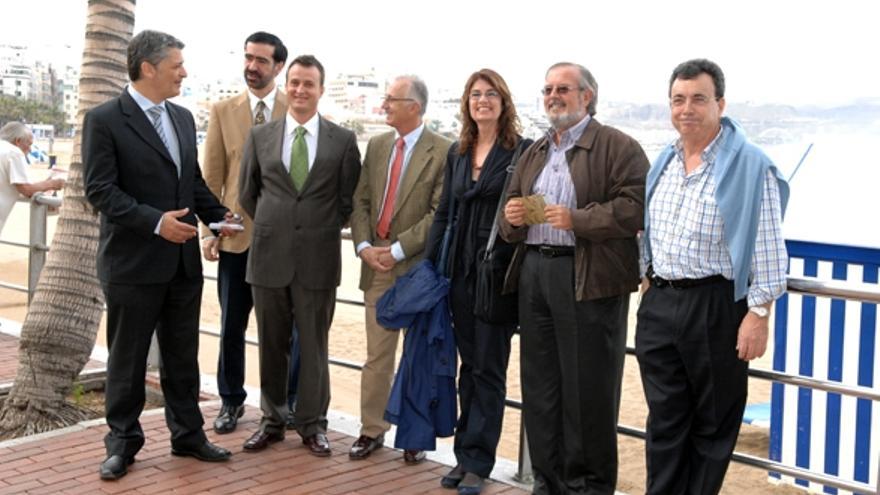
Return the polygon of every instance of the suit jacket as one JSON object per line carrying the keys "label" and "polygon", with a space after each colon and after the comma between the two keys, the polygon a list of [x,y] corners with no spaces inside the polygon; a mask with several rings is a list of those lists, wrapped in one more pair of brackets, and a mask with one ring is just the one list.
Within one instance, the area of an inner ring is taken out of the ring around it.
{"label": "suit jacket", "polygon": [[[251,217],[242,210],[238,201],[239,193],[239,174],[243,150],[249,131],[253,125],[253,118],[247,90],[238,95],[216,103],[212,105],[204,150],[202,169],[206,183],[210,189],[230,211],[242,214],[245,231],[236,236],[220,238],[219,250],[241,254],[250,246],[253,227]],[[276,90],[270,121],[284,118],[288,107],[286,96],[282,91]],[[203,226],[202,236],[211,235],[211,231]]]}
{"label": "suit jacket", "polygon": [[251,249],[248,258],[246,281],[253,285],[276,288],[289,286],[295,276],[304,287],[314,290],[325,290],[338,287],[341,277],[341,230],[352,213],[352,198],[360,173],[360,157],[355,134],[321,117],[315,161],[300,192],[296,189],[281,157],[285,119],[280,119],[251,129],[244,151],[239,182],[239,201],[244,211],[253,218],[254,226]]}
{"label": "suit jacket", "polygon": [[166,100],[166,108],[178,138],[181,158],[180,175],[168,151],[147,117],[126,89],[121,95],[93,109],[86,114],[83,126],[82,151],[86,197],[101,213],[101,221],[97,263],[98,275],[103,282],[131,284],[149,284],[169,282],[176,274],[182,262],[187,278],[202,278],[199,241],[197,237],[182,244],[172,243],[153,233],[162,215],[166,211],[189,208],[190,212],[179,220],[196,226],[196,214],[204,222],[221,221],[227,210],[208,189],[198,168],[194,121],[191,112]]}
{"label": "suit jacket", "polygon": [[[428,233],[441,197],[446,156],[452,142],[426,128],[416,143],[404,175],[400,182],[392,215],[389,239],[393,242],[399,242],[407,258],[394,266],[393,272],[396,277],[405,273],[422,258]],[[375,245],[378,219],[384,197],[390,159],[396,133],[392,131],[373,138],[369,141],[364,160],[363,169],[355,195],[355,203],[351,223],[352,238],[355,247],[365,241]],[[365,291],[372,285],[373,271],[367,264],[362,262],[360,288]]]}

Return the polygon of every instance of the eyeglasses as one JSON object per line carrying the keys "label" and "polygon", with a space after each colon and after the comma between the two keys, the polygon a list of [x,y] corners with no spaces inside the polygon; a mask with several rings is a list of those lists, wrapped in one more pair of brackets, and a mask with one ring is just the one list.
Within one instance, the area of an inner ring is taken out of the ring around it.
{"label": "eyeglasses", "polygon": [[699,107],[703,107],[707,105],[712,101],[716,101],[720,100],[720,97],[710,97],[698,94],[689,98],[682,95],[677,95],[670,98],[670,105],[675,108],[679,108],[685,106],[689,100],[693,106]]}
{"label": "eyeglasses", "polygon": [[469,96],[470,100],[477,101],[484,97],[487,99],[499,99],[501,96],[497,91],[493,90],[488,90],[484,93],[477,91],[472,91]]}
{"label": "eyeglasses", "polygon": [[412,102],[416,101],[415,99],[407,97],[402,97],[402,98],[390,96],[391,95],[385,95],[383,98],[383,103],[392,104],[390,103],[407,101]]}
{"label": "eyeglasses", "polygon": [[553,94],[554,90],[559,96],[563,96],[567,95],[570,91],[580,91],[584,88],[576,87],[572,87],[565,85],[554,86],[548,85],[541,89],[541,94],[545,96],[549,96]]}

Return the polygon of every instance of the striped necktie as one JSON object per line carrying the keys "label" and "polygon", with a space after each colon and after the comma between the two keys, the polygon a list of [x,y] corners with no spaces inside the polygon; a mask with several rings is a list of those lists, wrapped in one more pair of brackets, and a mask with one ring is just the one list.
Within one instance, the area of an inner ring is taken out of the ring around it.
{"label": "striped necktie", "polygon": [[161,116],[165,109],[160,105],[156,105],[146,110],[150,116],[153,126],[169,153],[171,153],[171,147],[165,134],[161,119]]}

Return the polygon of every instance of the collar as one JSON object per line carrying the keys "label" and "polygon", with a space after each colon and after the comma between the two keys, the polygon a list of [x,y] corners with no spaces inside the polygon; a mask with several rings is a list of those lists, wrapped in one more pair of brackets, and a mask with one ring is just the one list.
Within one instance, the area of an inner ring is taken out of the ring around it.
{"label": "collar", "polygon": [[[273,88],[262,100],[265,104],[270,115],[268,120],[271,120],[271,113],[273,112],[275,99],[276,98],[277,88]],[[255,113],[257,104],[261,99],[251,92],[249,87],[246,92],[248,97],[250,109],[252,115]]]}
{"label": "collar", "polygon": [[167,108],[164,100],[157,104],[153,102],[148,98],[143,95],[136,90],[133,85],[129,84],[127,87],[128,92],[133,99],[138,105],[145,114],[149,108],[156,106],[160,106],[167,111]]}
{"label": "collar", "polygon": [[[425,126],[424,121],[422,124],[406,135],[402,136],[405,144],[404,150],[411,149],[420,138],[424,130]],[[399,133],[395,129],[395,136],[394,141],[401,137]]]}
{"label": "collar", "polygon": [[304,127],[308,135],[317,136],[320,118],[318,111],[305,123],[303,124],[298,123],[288,111],[285,118],[285,134],[294,134],[296,128],[300,126]]}
{"label": "collar", "polygon": [[[724,125],[721,125],[719,131],[713,139],[701,153],[701,161],[706,164],[713,163],[719,151],[720,146],[723,141],[724,131]],[[685,160],[683,146],[680,137],[674,142],[674,153],[683,164]]]}

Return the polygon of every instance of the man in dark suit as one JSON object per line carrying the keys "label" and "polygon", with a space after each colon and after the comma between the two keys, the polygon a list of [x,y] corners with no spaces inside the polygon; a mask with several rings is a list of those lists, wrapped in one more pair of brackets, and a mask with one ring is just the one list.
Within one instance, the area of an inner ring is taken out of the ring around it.
{"label": "man in dark suit", "polygon": [[228,460],[231,452],[208,442],[202,428],[204,422],[199,408],[198,325],[203,280],[195,215],[207,223],[233,218],[206,186],[198,168],[194,121],[190,112],[165,100],[179,94],[181,83],[187,74],[183,66],[182,42],[167,34],[154,31],[142,31],[129,44],[127,62],[131,85],[119,96],[91,110],[84,119],[82,150],[87,198],[102,213],[97,266],[107,303],[107,338],[109,350],[106,386],[106,418],[110,431],[104,439],[108,456],[99,469],[101,478],[111,480],[123,477],[145,440],[138,418],[144,406],[144,380],[147,356],[154,328],[161,349],[161,383],[166,405],[166,421],[171,433],[172,454],[208,461]]}
{"label": "man in dark suit", "polygon": [[360,174],[360,157],[354,134],[322,118],[317,112],[318,102],[324,91],[324,68],[314,56],[302,55],[293,60],[288,68],[286,86],[289,109],[286,118],[253,128],[246,143],[239,182],[241,207],[253,218],[254,228],[247,270],[247,282],[252,285],[260,346],[261,406],[263,413],[260,428],[244,444],[245,451],[259,451],[285,437],[287,377],[291,331],[295,321],[300,341],[300,378],[295,416],[296,428],[312,455],[330,456],[326,415],[330,397],[328,350],[328,334],[335,307],[335,296],[341,273],[341,228],[347,223],[352,210],[352,196]]}
{"label": "man in dark suit", "polygon": [[[243,213],[238,203],[240,166],[244,144],[251,128],[269,121],[284,118],[288,108],[287,100],[281,88],[276,88],[275,79],[284,68],[287,57],[287,49],[279,38],[267,32],[255,32],[245,40],[244,76],[248,88],[238,95],[212,105],[205,146],[202,168],[206,184],[232,212]],[[203,254],[208,261],[219,261],[217,272],[217,286],[221,312],[221,335],[217,371],[217,383],[222,402],[221,409],[213,424],[214,432],[222,434],[234,431],[244,411],[245,392],[245,335],[253,302],[251,289],[245,280],[252,225],[251,218],[243,214],[244,233],[233,238],[218,239],[207,227],[203,227]],[[295,332],[291,342],[291,359],[288,396],[288,429],[292,429],[299,369],[299,347]]]}

